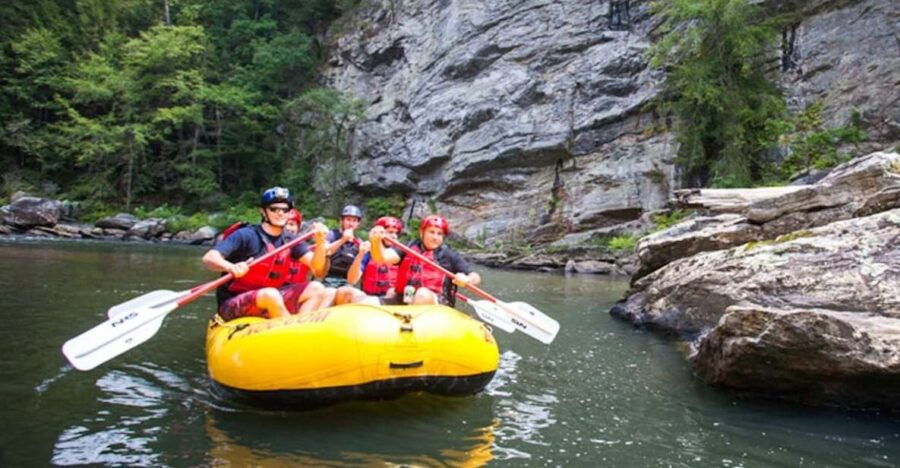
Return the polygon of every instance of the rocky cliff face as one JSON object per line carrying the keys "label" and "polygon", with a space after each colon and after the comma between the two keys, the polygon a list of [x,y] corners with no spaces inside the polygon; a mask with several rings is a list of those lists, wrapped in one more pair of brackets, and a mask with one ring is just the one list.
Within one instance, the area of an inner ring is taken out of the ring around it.
{"label": "rocky cliff face", "polygon": [[780,69],[781,86],[785,89],[790,107],[798,111],[820,100],[824,103],[823,116],[828,127],[846,126],[857,114],[868,134],[868,140],[860,148],[861,154],[892,147],[900,143],[900,37],[900,4],[894,0],[794,0],[785,2],[768,2],[774,11],[793,11],[799,13],[799,19],[784,30]]}
{"label": "rocky cliff face", "polygon": [[[364,194],[399,192],[417,201],[431,201],[454,221],[455,230],[470,239],[508,237],[547,242],[563,238],[581,241],[633,225],[647,212],[663,207],[678,182],[673,164],[677,148],[670,134],[657,131],[660,126],[647,114],[645,105],[657,96],[662,73],[648,69],[644,53],[655,25],[648,12],[649,2],[634,0],[376,0],[367,2],[332,31],[333,52],[325,71],[327,84],[369,102],[364,121],[355,134],[353,148],[354,188]],[[878,150],[900,142],[900,112],[897,77],[900,70],[897,3],[892,0],[795,0],[766,3],[771,10],[800,12],[796,23],[785,28],[779,64],[774,68],[795,110],[823,99],[829,126],[846,125],[857,112],[871,137],[866,145]]]}
{"label": "rocky cliff face", "polygon": [[643,212],[664,206],[672,186],[674,149],[668,134],[655,134],[643,107],[656,96],[660,73],[649,70],[644,56],[649,25],[646,2],[614,2],[570,0],[485,1],[467,0],[406,1],[371,2],[343,24],[327,73],[330,85],[369,101],[366,117],[355,136],[354,167],[358,173],[357,190],[369,193],[400,192],[421,200],[430,199],[456,223],[457,231],[470,238],[529,233],[539,226],[551,224],[549,241],[571,232],[607,227],[638,219]]}

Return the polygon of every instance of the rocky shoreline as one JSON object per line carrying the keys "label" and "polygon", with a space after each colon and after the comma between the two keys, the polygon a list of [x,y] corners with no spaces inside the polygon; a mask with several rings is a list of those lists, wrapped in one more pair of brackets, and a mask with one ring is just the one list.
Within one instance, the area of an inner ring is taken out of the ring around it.
{"label": "rocky shoreline", "polygon": [[20,191],[11,197],[11,203],[0,207],[0,235],[43,238],[84,239],[118,241],[164,242],[198,245],[212,245],[219,231],[210,226],[205,226],[193,231],[181,231],[176,233],[166,232],[166,220],[157,218],[141,219],[127,213],[122,213],[101,219],[92,224],[80,222],[74,217],[78,205],[74,203],[31,196]]}
{"label": "rocky shoreline", "polygon": [[668,229],[643,238],[637,245],[639,264],[626,298],[609,312],[632,323],[680,336],[690,342],[693,350],[690,359],[698,376],[711,383],[732,389],[814,404],[900,409],[900,275],[900,154],[879,152],[844,163],[816,184],[790,188],[757,197],[766,189],[752,189],[724,204],[720,193],[705,190],[680,192],[673,206],[699,208],[698,214]]}
{"label": "rocky shoreline", "polygon": [[631,275],[635,272],[637,265],[637,256],[632,252],[615,252],[604,249],[581,246],[572,246],[561,249],[557,248],[543,248],[531,253],[462,251],[466,258],[476,263],[494,268],[518,270],[525,270],[555,273],[574,273],[622,276],[626,277]]}

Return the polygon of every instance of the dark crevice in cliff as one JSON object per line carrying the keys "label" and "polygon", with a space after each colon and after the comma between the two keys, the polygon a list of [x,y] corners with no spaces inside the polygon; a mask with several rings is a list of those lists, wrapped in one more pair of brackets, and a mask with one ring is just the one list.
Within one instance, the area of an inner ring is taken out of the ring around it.
{"label": "dark crevice in cliff", "polygon": [[[440,193],[440,200],[446,203],[453,197],[460,194],[476,190],[490,192],[509,193],[521,189],[521,183],[513,172],[509,171],[504,171],[502,175],[487,173],[478,177],[471,177],[464,180],[447,184],[446,188]],[[524,169],[521,171],[515,171],[518,175],[527,176],[531,171]]]}
{"label": "dark crevice in cliff", "polygon": [[561,157],[557,162],[554,168],[554,181],[551,188],[550,199],[548,202],[546,216],[542,219],[543,223],[550,222],[560,206],[568,199],[565,188],[565,184],[560,174],[563,167],[564,161]]}
{"label": "dark crevice in cliff", "polygon": [[[389,47],[380,51],[367,55],[364,53],[355,54],[349,50],[341,53],[342,58],[362,71],[372,72],[379,67],[390,68],[396,60],[406,60],[404,48],[401,46],[402,39],[398,39]],[[353,55],[365,55],[365,60],[361,62],[354,60]]]}
{"label": "dark crevice in cliff", "polygon": [[630,0],[611,0],[607,19],[608,23],[608,28],[612,30],[630,30],[631,25]]}
{"label": "dark crevice in cliff", "polygon": [[458,128],[453,131],[450,136],[454,140],[463,134],[472,132],[478,129],[483,124],[493,119],[497,115],[498,110],[494,108],[484,108],[482,109],[478,109],[466,115]]}
{"label": "dark crevice in cliff", "polygon": [[[551,165],[561,158],[569,159],[572,155],[563,147],[556,145],[543,148],[524,150],[520,147],[514,147],[498,153],[493,158],[476,162],[455,173],[453,177],[457,179],[480,175],[486,171],[501,169],[509,169],[533,167],[546,167]],[[481,151],[497,144],[497,142],[491,142],[486,147],[476,150]]]}
{"label": "dark crevice in cliff", "polygon": [[802,70],[800,67],[800,49],[797,40],[797,31],[799,26],[799,22],[797,22],[785,27],[782,31],[781,58],[781,71],[784,72],[795,70],[802,75]]}
{"label": "dark crevice in cliff", "polygon": [[550,97],[543,89],[543,83],[539,82],[532,82],[526,87],[516,96],[512,100],[516,105],[524,109],[539,104],[547,102]]}
{"label": "dark crevice in cliff", "polygon": [[454,80],[461,80],[470,79],[478,75],[506,53],[514,48],[511,47],[503,48],[494,44],[492,44],[479,50],[471,57],[462,61],[448,65],[443,71],[442,76],[447,79]]}
{"label": "dark crevice in cliff", "polygon": [[577,223],[583,225],[588,225],[596,227],[602,227],[611,226],[624,223],[630,221],[638,220],[644,212],[640,207],[629,207],[618,209],[610,209],[599,212],[592,213],[582,218],[577,219]]}

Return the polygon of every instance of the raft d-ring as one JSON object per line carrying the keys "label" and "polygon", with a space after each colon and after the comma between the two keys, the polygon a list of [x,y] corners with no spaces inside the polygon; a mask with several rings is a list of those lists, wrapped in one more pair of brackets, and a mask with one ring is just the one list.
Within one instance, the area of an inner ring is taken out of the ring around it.
{"label": "raft d-ring", "polygon": [[394,316],[402,321],[400,328],[400,332],[413,332],[412,320],[412,316],[409,314],[396,312],[392,312]]}
{"label": "raft d-ring", "polygon": [[407,313],[393,312],[391,313],[396,317],[400,319],[405,323],[411,323],[412,317],[411,315]]}

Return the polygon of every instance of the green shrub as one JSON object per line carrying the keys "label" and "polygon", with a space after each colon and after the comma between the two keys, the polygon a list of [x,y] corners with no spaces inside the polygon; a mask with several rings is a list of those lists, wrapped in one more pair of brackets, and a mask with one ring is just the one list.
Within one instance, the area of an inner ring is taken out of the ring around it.
{"label": "green shrub", "polygon": [[101,219],[115,215],[120,211],[102,202],[93,201],[95,202],[84,202],[82,213],[80,216],[80,221],[92,224]]}
{"label": "green shrub", "polygon": [[404,197],[398,194],[394,194],[386,197],[374,197],[369,199],[365,202],[366,208],[366,220],[370,223],[374,223],[374,221],[383,216],[389,216],[400,217],[405,209],[406,203]]}
{"label": "green shrub", "polygon": [[790,119],[792,130],[781,138],[782,145],[789,147],[790,153],[776,171],[774,183],[787,183],[794,175],[814,169],[825,169],[834,167],[850,159],[850,156],[839,152],[840,145],[862,142],[866,137],[866,132],[862,128],[859,115],[854,114],[850,124],[835,128],[825,128],[822,115],[824,104],[821,100],[808,106],[800,113]]}
{"label": "green shrub", "polygon": [[150,210],[148,210],[142,206],[135,207],[133,214],[139,218],[143,219],[152,218],[157,218],[168,219],[173,217],[182,215],[182,208],[177,206],[171,207],[167,204],[163,204]]}
{"label": "green shrub", "polygon": [[690,214],[689,210],[678,209],[665,213],[658,213],[651,216],[651,220],[655,223],[655,227],[654,231],[659,231],[664,230],[678,223]]}
{"label": "green shrub", "polygon": [[631,234],[625,234],[623,235],[616,236],[609,238],[608,245],[611,251],[634,251],[636,245],[639,238],[637,235]]}
{"label": "green shrub", "polygon": [[166,218],[167,221],[166,226],[168,232],[175,233],[185,231],[193,232],[200,228],[212,224],[210,223],[211,215],[204,212],[199,212],[189,216],[179,214]]}
{"label": "green shrub", "polygon": [[18,191],[23,191],[30,194],[38,194],[37,186],[30,181],[28,175],[24,174],[25,171],[15,171],[4,174],[2,180],[2,187],[0,187],[0,195],[2,195],[6,198]]}

